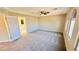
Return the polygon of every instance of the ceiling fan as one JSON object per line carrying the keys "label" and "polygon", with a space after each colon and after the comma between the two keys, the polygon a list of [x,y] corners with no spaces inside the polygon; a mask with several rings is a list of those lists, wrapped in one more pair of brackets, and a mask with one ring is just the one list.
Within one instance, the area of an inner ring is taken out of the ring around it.
{"label": "ceiling fan", "polygon": [[46,15],[50,13],[51,12],[41,11],[40,10],[40,15]]}

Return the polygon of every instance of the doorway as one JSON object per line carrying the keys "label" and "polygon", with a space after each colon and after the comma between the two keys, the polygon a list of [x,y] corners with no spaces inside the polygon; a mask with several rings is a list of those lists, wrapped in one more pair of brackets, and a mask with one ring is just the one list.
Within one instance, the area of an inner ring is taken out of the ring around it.
{"label": "doorway", "polygon": [[24,16],[18,16],[19,26],[21,34],[22,35],[27,34],[26,22],[26,20]]}

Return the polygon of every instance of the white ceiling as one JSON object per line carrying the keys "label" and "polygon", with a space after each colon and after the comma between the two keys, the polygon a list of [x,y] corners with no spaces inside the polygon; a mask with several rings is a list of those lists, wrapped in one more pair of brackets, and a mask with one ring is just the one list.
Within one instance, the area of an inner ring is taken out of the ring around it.
{"label": "white ceiling", "polygon": [[[63,7],[6,7],[3,9],[6,9],[8,11],[17,13],[27,15],[39,16],[43,16],[54,15],[66,14],[69,8]],[[45,15],[40,15],[40,11],[42,11],[51,12],[49,14]]]}

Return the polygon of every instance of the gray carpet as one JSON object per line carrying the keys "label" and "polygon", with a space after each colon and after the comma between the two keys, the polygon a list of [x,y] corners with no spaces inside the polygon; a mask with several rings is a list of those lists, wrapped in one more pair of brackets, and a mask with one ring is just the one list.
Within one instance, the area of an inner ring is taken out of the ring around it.
{"label": "gray carpet", "polygon": [[60,33],[51,32],[45,31],[38,31],[29,33],[27,34],[29,35],[25,35],[23,36],[19,39],[13,42],[5,43],[0,44],[0,50],[4,50],[8,51],[6,50],[11,51],[65,51],[66,50],[64,42],[63,35]]}

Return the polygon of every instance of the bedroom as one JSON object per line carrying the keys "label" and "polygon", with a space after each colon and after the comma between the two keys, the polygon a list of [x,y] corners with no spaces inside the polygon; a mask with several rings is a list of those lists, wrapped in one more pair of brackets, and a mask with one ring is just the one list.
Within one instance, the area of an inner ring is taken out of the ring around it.
{"label": "bedroom", "polygon": [[78,21],[79,17],[78,18],[79,14],[79,8],[71,7],[73,8],[65,7],[0,7],[0,50],[3,51],[75,51],[79,50],[78,44],[78,40],[79,38],[76,37],[79,37],[78,30],[79,32],[79,25],[78,27],[79,19]]}

